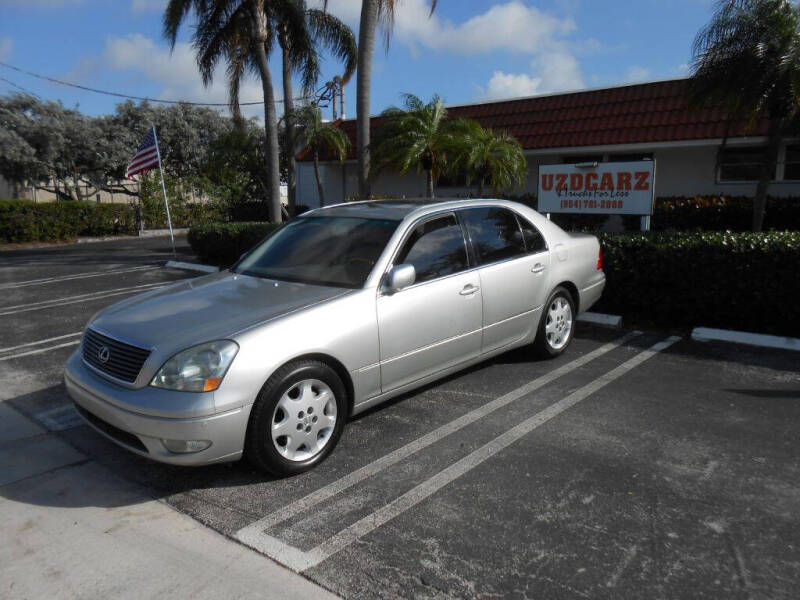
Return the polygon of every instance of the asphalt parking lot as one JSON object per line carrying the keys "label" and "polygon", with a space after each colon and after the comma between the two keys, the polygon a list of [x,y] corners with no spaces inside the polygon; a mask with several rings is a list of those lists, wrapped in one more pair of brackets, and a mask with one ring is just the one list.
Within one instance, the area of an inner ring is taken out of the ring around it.
{"label": "asphalt parking lot", "polygon": [[[559,359],[540,362],[523,350],[514,351],[377,408],[349,422],[339,447],[322,466],[301,476],[273,481],[244,462],[203,468],[179,468],[153,463],[120,449],[80,422],[71,408],[61,380],[63,364],[77,346],[83,325],[99,308],[143,290],[197,274],[157,266],[169,257],[168,239],[160,238],[0,253],[0,399],[67,442],[94,464],[126,479],[202,523],[261,552],[344,597],[665,598],[794,598],[800,577],[800,360],[799,354],[731,345],[692,343],[684,333],[602,329],[581,323],[571,349]],[[0,481],[0,497],[20,499],[17,486]],[[56,495],[34,500],[53,506],[74,507]],[[23,460],[25,446],[0,445]]]}

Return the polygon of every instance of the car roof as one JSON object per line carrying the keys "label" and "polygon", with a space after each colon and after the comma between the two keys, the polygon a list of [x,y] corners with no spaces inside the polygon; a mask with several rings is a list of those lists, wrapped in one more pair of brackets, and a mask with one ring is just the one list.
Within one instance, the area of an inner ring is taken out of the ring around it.
{"label": "car roof", "polygon": [[493,199],[436,198],[403,198],[401,199],[386,199],[348,202],[312,210],[300,216],[318,217],[323,216],[368,218],[402,220],[408,217],[415,217],[449,208],[463,208],[471,206],[502,205],[510,205],[508,201]]}

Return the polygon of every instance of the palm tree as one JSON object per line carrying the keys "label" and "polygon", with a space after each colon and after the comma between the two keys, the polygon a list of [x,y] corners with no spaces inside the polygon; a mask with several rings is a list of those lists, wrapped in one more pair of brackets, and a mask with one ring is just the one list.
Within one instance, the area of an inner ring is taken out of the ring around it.
{"label": "palm tree", "polygon": [[451,151],[450,171],[455,173],[465,171],[469,174],[471,181],[478,183],[478,197],[483,196],[486,184],[497,194],[502,190],[521,186],[526,179],[528,167],[520,142],[507,131],[496,131],[490,128],[485,128],[476,121],[464,120],[452,135],[455,143]]}
{"label": "palm tree", "polygon": [[344,63],[344,72],[339,78],[345,85],[355,72],[357,63],[357,44],[353,31],[338,18],[323,10],[307,8],[305,0],[281,0],[270,4],[270,20],[273,24],[282,53],[282,63],[285,121],[285,153],[287,158],[289,211],[292,216],[295,212],[296,178],[295,149],[296,145],[292,73],[299,72],[302,76],[303,91],[307,94],[311,93],[320,76],[320,59],[317,49],[319,43]]}
{"label": "palm tree", "polygon": [[381,114],[385,121],[377,133],[377,142],[374,150],[377,170],[392,168],[403,174],[413,167],[426,172],[426,195],[431,199],[434,195],[434,184],[441,174],[448,170],[447,153],[454,155],[463,151],[459,147],[464,138],[461,133],[465,127],[461,120],[447,120],[447,110],[438,95],[434,95],[431,101],[427,104],[413,94],[403,94],[405,108],[390,107]]}
{"label": "palm tree", "polygon": [[198,19],[193,39],[198,55],[198,65],[205,86],[212,82],[214,69],[220,60],[227,60],[229,74],[249,68],[259,73],[262,84],[264,107],[264,123],[267,146],[266,170],[270,207],[270,221],[278,222],[282,221],[280,189],[279,152],[277,117],[272,79],[267,59],[268,51],[272,44],[272,36],[268,26],[267,14],[265,10],[268,0],[169,0],[163,18],[164,34],[174,49],[179,28],[193,9]]}
{"label": "palm tree", "polygon": [[335,157],[340,163],[344,161],[350,148],[350,142],[346,134],[338,127],[330,123],[323,122],[320,109],[314,104],[309,104],[302,107],[293,114],[293,119],[296,125],[297,140],[312,153],[316,180],[321,206],[324,206],[324,192],[321,179],[320,166],[320,156],[324,154]]}
{"label": "palm tree", "polygon": [[800,102],[800,9],[788,0],[724,0],[719,5],[710,23],[700,30],[694,42],[690,90],[694,104],[718,103],[728,109],[729,119],[744,119],[752,125],[765,119],[769,121],[767,143],[754,198],[752,227],[754,231],[761,231],[765,212],[767,191],[776,166],[779,150],[788,128],[798,115]]}
{"label": "palm tree", "polygon": [[[387,51],[393,27],[395,8],[401,0],[362,0],[359,31],[358,54],[357,91],[356,107],[357,113],[357,147],[359,194],[361,198],[370,197],[370,109],[372,57],[374,52],[375,34],[378,21],[383,25],[385,36],[385,44]],[[435,10],[438,0],[430,0],[431,9],[430,14]]]}

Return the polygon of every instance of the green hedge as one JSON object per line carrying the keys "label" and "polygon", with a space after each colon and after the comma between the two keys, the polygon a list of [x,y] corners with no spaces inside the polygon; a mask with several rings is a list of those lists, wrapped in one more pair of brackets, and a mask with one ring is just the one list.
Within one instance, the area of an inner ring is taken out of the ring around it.
{"label": "green hedge", "polygon": [[188,235],[188,241],[192,249],[202,262],[228,267],[238,260],[241,255],[250,249],[265,237],[279,228],[281,224],[254,222],[244,222],[240,223],[214,223],[197,225],[190,228]]}
{"label": "green hedge", "polygon": [[800,335],[800,278],[797,273],[800,262],[800,232],[768,233],[722,233],[653,232],[646,234],[601,235],[607,285],[597,310],[633,317],[668,328],[698,326],[706,326],[795,336]]}
{"label": "green hedge", "polygon": [[128,234],[136,234],[135,214],[127,204],[99,204],[84,202],[69,202],[35,203],[28,200],[0,200],[0,243],[68,240],[80,236],[94,236]]}

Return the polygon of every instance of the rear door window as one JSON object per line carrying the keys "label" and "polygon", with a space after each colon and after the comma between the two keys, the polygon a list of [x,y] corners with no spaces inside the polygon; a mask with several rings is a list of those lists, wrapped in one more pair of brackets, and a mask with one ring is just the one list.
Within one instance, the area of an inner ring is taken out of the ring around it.
{"label": "rear door window", "polygon": [[428,281],[462,271],[467,269],[468,265],[465,243],[462,230],[453,214],[428,220],[416,226],[405,243],[394,264],[411,264],[416,268],[416,283]]}
{"label": "rear door window", "polygon": [[521,227],[526,247],[528,253],[536,253],[545,251],[547,248],[544,238],[540,231],[531,223],[523,217],[517,214],[517,218]]}
{"label": "rear door window", "polygon": [[466,209],[459,212],[468,230],[479,264],[483,265],[524,255],[527,252],[523,235],[514,213],[507,209],[499,207],[484,207],[480,208]]}

